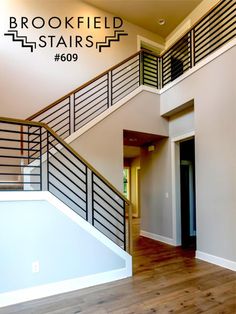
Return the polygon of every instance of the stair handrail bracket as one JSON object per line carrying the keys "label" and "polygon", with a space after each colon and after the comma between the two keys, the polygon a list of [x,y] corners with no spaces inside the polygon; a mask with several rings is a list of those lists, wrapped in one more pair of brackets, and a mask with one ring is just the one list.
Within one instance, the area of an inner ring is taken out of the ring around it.
{"label": "stair handrail bracket", "polygon": [[[10,118],[0,117],[1,146],[0,149],[0,187],[12,185],[14,189],[9,190],[20,190],[14,186],[19,185],[23,191],[48,191],[59,199],[70,208],[114,242],[125,250],[130,251],[130,240],[126,240],[126,207],[130,205],[130,201],[105,178],[91,165],[51,129],[45,124],[41,122],[28,121]],[[16,174],[20,176],[18,183],[5,180],[6,176],[13,176]],[[24,166],[20,161],[24,159]]]}

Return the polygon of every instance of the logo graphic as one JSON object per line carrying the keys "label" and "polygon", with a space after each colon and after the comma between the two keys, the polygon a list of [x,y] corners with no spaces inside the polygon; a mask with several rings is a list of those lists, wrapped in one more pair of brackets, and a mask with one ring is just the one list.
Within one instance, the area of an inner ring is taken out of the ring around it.
{"label": "logo graphic", "polygon": [[[21,47],[30,49],[33,53],[36,49],[49,48],[56,48],[60,49],[69,48],[90,48],[95,47],[100,53],[105,48],[111,47],[112,42],[119,42],[123,36],[128,36],[128,34],[122,29],[123,21],[120,17],[99,17],[101,16],[89,17],[82,16],[74,17],[60,17],[54,16],[48,19],[38,16],[31,18],[25,17],[17,18],[13,16],[9,18],[9,30],[4,35],[12,38],[12,42],[21,42]],[[101,40],[100,36],[104,33],[104,29],[107,33],[108,30],[113,32],[113,34],[104,36],[104,40]],[[72,34],[68,35],[68,32],[71,28]],[[61,30],[61,34],[58,33],[58,29]]]}
{"label": "logo graphic", "polygon": [[125,30],[117,30],[115,31],[113,36],[107,36],[105,37],[105,41],[103,42],[98,42],[96,43],[96,47],[99,51],[100,53],[101,51],[101,49],[106,47],[110,47],[111,46],[111,42],[118,41],[120,40],[120,36],[127,36],[128,34],[123,31]]}
{"label": "logo graphic", "polygon": [[8,30],[8,32],[3,35],[7,36],[11,36],[14,43],[15,42],[21,42],[22,47],[30,48],[30,49],[32,53],[35,48],[36,50],[36,42],[29,42],[27,38],[27,36],[20,36],[18,35],[18,31],[16,30]]}

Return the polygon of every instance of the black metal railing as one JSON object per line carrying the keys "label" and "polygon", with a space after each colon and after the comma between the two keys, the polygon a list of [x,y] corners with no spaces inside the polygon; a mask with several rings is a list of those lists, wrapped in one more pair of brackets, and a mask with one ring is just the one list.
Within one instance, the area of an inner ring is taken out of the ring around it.
{"label": "black metal railing", "polygon": [[159,71],[159,66],[160,58],[156,55],[150,52],[144,51],[141,54],[141,58],[142,72],[141,74],[142,84],[148,86],[156,88],[160,88]]}
{"label": "black metal railing", "polygon": [[88,168],[86,164],[74,153],[70,150],[53,134],[47,130],[47,190],[53,194],[71,208],[78,214],[86,220],[88,220],[88,204],[87,200],[88,194],[88,189],[87,174]]}
{"label": "black metal railing", "polygon": [[[15,121],[5,120],[0,120],[0,189],[9,190],[31,190],[37,191],[42,190],[42,165],[41,156],[42,144],[41,140],[42,136],[41,131],[41,127],[30,122],[25,122],[21,125]],[[31,138],[32,134],[34,138]]]}
{"label": "black metal railing", "polygon": [[207,15],[193,28],[194,44],[194,65],[200,61],[219,48],[234,37],[235,37],[236,25],[236,18],[235,14],[236,10],[236,4],[235,0],[223,0]]}
{"label": "black metal railing", "polygon": [[[57,133],[60,137],[64,139],[82,127],[105,111],[136,89],[141,85],[149,86],[155,88],[162,88],[179,77],[210,54],[236,36],[236,18],[235,14],[236,8],[236,4],[235,0],[222,0],[206,15],[173,45],[169,48],[160,56],[158,56],[147,50],[141,50],[110,69],[61,98],[57,101],[27,119],[45,123]],[[43,139],[45,139],[45,134],[43,133]]]}
{"label": "black metal railing", "polygon": [[121,64],[110,71],[111,81],[110,94],[111,92],[111,105],[113,105],[137,88],[140,86],[140,56],[141,55],[137,54],[130,59],[129,59]]}
{"label": "black metal railing", "polygon": [[162,85],[163,87],[170,82],[173,81],[180,76],[189,69],[191,68],[191,55],[192,57],[191,48],[191,32],[189,32],[182,38],[173,46],[164,53],[161,60],[162,64]]}
{"label": "black metal railing", "polygon": [[[122,99],[131,92],[143,84],[157,88],[159,86],[158,57],[148,52],[140,51],[90,81],[68,94],[58,100],[27,119],[45,123],[63,139],[64,139],[85,125]],[[45,133],[42,133],[43,139],[45,141]]]}
{"label": "black metal railing", "polygon": [[126,234],[125,211],[125,206],[124,199],[114,193],[113,189],[107,189],[107,184],[92,171],[92,192],[93,190],[92,199],[92,224],[99,230],[104,233],[115,242],[118,242],[120,246],[126,247],[126,240],[124,236]]}
{"label": "black metal railing", "polygon": [[[46,125],[40,123],[14,119],[0,118],[0,191],[6,190],[41,191],[49,191],[79,215],[95,227],[123,249],[128,249],[126,237],[126,207],[130,202],[114,187],[51,129]],[[42,134],[45,135],[43,140]]]}
{"label": "black metal railing", "polygon": [[76,131],[108,108],[109,108],[109,74],[107,73],[93,81],[91,84],[85,86],[73,94],[74,98],[74,130]]}
{"label": "black metal railing", "polygon": [[26,120],[41,122],[46,124],[63,139],[67,138],[72,132],[71,127],[71,97],[67,95],[66,96],[49,106],[35,114],[28,119]]}

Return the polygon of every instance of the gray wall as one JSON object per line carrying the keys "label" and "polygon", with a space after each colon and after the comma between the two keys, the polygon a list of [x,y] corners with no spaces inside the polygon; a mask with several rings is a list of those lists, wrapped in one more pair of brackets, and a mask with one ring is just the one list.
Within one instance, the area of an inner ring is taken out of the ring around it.
{"label": "gray wall", "polygon": [[123,187],[123,129],[163,135],[168,135],[168,123],[166,119],[160,117],[159,95],[143,91],[128,102],[123,106],[89,130],[70,144],[75,149],[103,175],[122,192]]}
{"label": "gray wall", "polygon": [[[236,233],[235,223],[236,219],[236,148],[235,144],[236,138],[235,73],[235,54],[236,48],[232,48],[219,57],[203,67],[165,92],[160,96],[161,112],[167,112],[194,99],[194,109],[187,109],[169,119],[169,131],[167,121],[159,118],[159,96],[145,92],[137,96],[126,105],[104,120],[73,143],[74,147],[117,187],[121,190],[122,186],[122,169],[123,165],[122,144],[122,130],[126,129],[166,135],[170,134],[171,138],[195,130],[196,162],[196,195],[197,217],[197,250],[236,262],[236,247],[235,243]],[[168,140],[163,140],[157,144],[157,150],[151,154],[143,150],[141,157],[141,204],[142,230],[166,237],[172,237],[171,165],[170,158],[170,144]]]}
{"label": "gray wall", "polygon": [[234,261],[236,261],[236,230],[235,226],[236,218],[236,125],[236,91],[235,87],[236,77],[236,65],[235,61],[236,53],[236,47],[233,47],[222,55],[208,64],[161,95],[161,100],[162,112],[170,110],[194,98],[195,110],[195,122],[196,172],[196,195],[197,217],[197,249],[203,252]]}
{"label": "gray wall", "polygon": [[194,108],[192,107],[189,108],[184,110],[174,115],[169,118],[169,135],[171,138],[183,135],[184,134],[186,134],[192,131],[194,131]]}
{"label": "gray wall", "polygon": [[163,139],[155,144],[156,148],[154,152],[150,152],[146,149],[142,149],[141,160],[141,220],[141,230],[152,233],[156,235],[173,239],[172,220],[172,208],[171,163],[171,143],[170,145],[171,138],[188,133],[194,130],[194,109],[191,107],[180,112],[174,115],[169,118],[169,133],[170,139]]}
{"label": "gray wall", "polygon": [[[141,160],[141,202],[141,230],[169,238],[172,238],[172,226],[171,191],[171,172],[170,149],[170,143],[168,139],[164,139],[155,144],[155,151],[149,153],[146,147],[142,149]],[[168,196],[165,194],[168,193]]]}
{"label": "gray wall", "polygon": [[[16,202],[1,202],[0,221],[0,250],[1,254],[0,265],[0,293],[41,285],[98,273],[125,267],[125,263],[123,259],[118,256],[104,245],[54,207],[45,201],[20,201]],[[31,268],[34,261],[39,261],[40,265],[40,273],[33,273]]]}

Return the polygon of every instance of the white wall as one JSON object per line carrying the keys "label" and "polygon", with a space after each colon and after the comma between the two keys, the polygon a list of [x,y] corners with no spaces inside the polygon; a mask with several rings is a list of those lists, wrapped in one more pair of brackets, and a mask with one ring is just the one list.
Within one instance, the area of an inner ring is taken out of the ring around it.
{"label": "white wall", "polygon": [[[73,0],[51,0],[47,1],[41,0],[1,0],[0,5],[0,27],[1,31],[0,42],[0,93],[1,97],[0,110],[0,115],[5,116],[19,118],[25,118],[29,116],[99,74],[103,71],[116,64],[137,51],[137,34],[157,42],[163,43],[162,38],[155,34],[129,23],[125,22],[122,28],[128,33],[128,36],[121,37],[120,42],[113,42],[110,48],[104,48],[100,54],[95,47],[89,48],[63,48],[38,48],[32,54],[28,48],[21,48],[21,43],[17,42],[12,42],[11,38],[3,35],[9,28],[9,16],[20,18],[24,16],[31,18],[38,16],[42,16],[46,20],[52,16],[65,17],[87,16],[91,17],[98,16],[112,18],[110,14],[106,13],[88,5],[81,1]],[[47,28],[46,30],[34,29],[19,29],[19,35],[27,35],[31,41],[36,39],[41,35],[52,35],[63,36],[67,41],[69,36],[81,35],[83,38],[88,35],[92,35],[95,41],[103,41],[106,35],[113,35],[114,29],[96,29],[83,27],[79,29],[58,29],[54,30]],[[55,53],[78,53],[79,57],[79,61],[75,62],[55,62],[53,59]]]}

